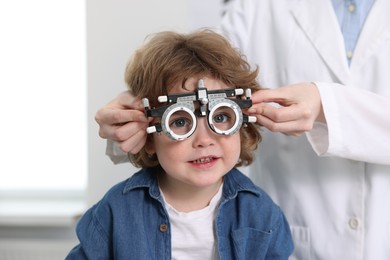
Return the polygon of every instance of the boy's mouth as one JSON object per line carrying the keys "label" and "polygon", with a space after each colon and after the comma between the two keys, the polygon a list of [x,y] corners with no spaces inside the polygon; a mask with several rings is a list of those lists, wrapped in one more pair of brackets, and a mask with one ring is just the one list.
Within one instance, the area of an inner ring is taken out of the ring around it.
{"label": "boy's mouth", "polygon": [[192,161],[192,163],[197,164],[207,163],[212,161],[216,158],[212,157],[202,157],[204,158],[200,158],[196,160]]}

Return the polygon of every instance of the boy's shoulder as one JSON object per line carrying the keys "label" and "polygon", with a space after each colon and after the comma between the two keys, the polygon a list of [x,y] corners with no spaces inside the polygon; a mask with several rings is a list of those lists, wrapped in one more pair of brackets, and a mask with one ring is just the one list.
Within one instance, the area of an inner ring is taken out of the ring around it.
{"label": "boy's shoulder", "polygon": [[[158,186],[155,188],[149,188],[154,186],[154,179],[156,178],[154,174],[151,174],[151,171],[147,169],[141,169],[128,178],[116,184],[109,189],[98,202],[95,203],[88,211],[95,217],[109,216],[115,212],[121,212],[124,207],[138,207],[144,202],[143,198],[145,194],[153,194],[153,191],[157,190],[159,192]],[[156,197],[158,197],[158,193]]]}
{"label": "boy's shoulder", "polygon": [[232,196],[234,196],[237,192],[244,191],[249,192],[261,197],[264,194],[266,194],[264,190],[260,187],[255,184],[249,177],[242,173],[239,169],[235,168],[232,169],[232,170],[228,172],[224,178],[224,186],[228,187],[225,191],[225,194]]}
{"label": "boy's shoulder", "polygon": [[155,180],[155,175],[153,174],[154,170],[152,169],[145,169],[143,168],[133,174],[128,178],[119,182],[111,187],[103,196],[102,200],[108,202],[113,200],[117,200],[124,197],[123,195],[128,194],[132,190],[142,188],[148,188],[152,187],[157,183]]}
{"label": "boy's shoulder", "polygon": [[264,211],[264,206],[272,210],[280,211],[279,206],[275,204],[271,197],[260,187],[253,182],[250,178],[234,167],[226,176],[224,180],[224,184],[223,193],[226,199],[232,199],[247,200],[259,205],[259,210],[261,207]]}
{"label": "boy's shoulder", "polygon": [[273,228],[278,226],[285,221],[284,214],[281,209],[263,189],[255,184],[252,180],[237,169],[232,169],[226,176],[224,183],[223,191],[224,201],[221,203],[230,203],[231,206],[227,207],[229,209],[235,208],[234,212],[246,212],[247,219],[251,219],[252,223],[257,223],[258,227],[271,227]]}

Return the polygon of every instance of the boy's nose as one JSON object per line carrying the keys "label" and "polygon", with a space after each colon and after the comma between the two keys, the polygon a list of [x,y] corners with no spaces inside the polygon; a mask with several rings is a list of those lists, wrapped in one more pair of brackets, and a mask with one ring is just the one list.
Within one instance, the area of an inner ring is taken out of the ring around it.
{"label": "boy's nose", "polygon": [[212,145],[215,143],[216,137],[216,133],[212,131],[207,122],[207,120],[205,117],[201,117],[197,119],[197,126],[195,131],[193,134],[193,138],[194,138],[193,142],[193,146],[196,147],[202,147]]}

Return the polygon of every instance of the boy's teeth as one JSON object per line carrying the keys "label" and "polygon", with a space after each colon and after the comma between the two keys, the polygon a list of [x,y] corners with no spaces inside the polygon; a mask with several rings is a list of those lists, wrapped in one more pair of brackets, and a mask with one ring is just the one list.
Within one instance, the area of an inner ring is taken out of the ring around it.
{"label": "boy's teeth", "polygon": [[202,163],[209,162],[213,159],[211,158],[203,158],[196,160],[193,162],[198,163]]}

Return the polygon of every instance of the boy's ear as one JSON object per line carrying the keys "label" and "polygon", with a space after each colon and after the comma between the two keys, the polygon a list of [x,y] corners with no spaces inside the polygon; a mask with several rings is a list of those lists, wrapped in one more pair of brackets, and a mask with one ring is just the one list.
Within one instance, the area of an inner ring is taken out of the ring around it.
{"label": "boy's ear", "polygon": [[153,141],[152,138],[154,137],[149,137],[151,138],[147,138],[145,145],[145,150],[147,154],[152,155],[156,153]]}

